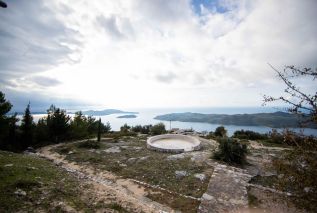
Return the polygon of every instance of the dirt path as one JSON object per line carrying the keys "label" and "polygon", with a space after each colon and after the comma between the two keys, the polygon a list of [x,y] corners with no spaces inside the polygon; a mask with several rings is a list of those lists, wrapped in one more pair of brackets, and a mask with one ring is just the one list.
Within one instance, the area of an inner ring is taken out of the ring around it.
{"label": "dirt path", "polygon": [[93,193],[101,199],[99,200],[105,200],[109,199],[115,201],[123,207],[127,209],[132,212],[176,212],[169,207],[153,201],[144,196],[146,195],[145,188],[141,185],[139,185],[132,181],[131,180],[123,179],[109,172],[102,171],[98,171],[93,168],[89,166],[84,166],[69,162],[65,160],[63,156],[51,151],[51,149],[59,145],[57,145],[43,147],[37,151],[39,156],[50,160],[60,167],[73,174],[79,178],[83,181],[85,181],[93,186]]}

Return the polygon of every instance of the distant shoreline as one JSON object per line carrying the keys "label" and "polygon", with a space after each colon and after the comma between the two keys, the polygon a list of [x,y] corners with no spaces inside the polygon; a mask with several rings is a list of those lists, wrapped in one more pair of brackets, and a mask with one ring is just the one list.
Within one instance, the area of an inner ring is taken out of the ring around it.
{"label": "distant shoreline", "polygon": [[[304,119],[299,117],[296,115],[284,112],[265,113],[243,114],[235,114],[231,115],[225,114],[210,114],[196,113],[187,112],[183,113],[172,113],[155,116],[154,119],[164,121],[194,122],[205,123],[226,125],[247,126],[262,126],[274,128],[296,128],[301,127],[300,124]],[[310,123],[304,128],[310,128],[317,129],[317,124]]]}

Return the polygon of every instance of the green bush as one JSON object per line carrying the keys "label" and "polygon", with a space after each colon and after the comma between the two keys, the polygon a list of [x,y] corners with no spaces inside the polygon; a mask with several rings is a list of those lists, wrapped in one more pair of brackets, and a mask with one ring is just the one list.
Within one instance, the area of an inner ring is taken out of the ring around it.
{"label": "green bush", "polygon": [[247,130],[242,130],[244,129],[235,131],[233,137],[236,138],[242,139],[255,140],[259,140],[268,139],[268,136],[265,134],[261,134],[253,131]]}
{"label": "green bush", "polygon": [[227,135],[227,131],[224,126],[220,126],[216,128],[214,135],[217,136],[222,137],[226,137]]}
{"label": "green bush", "polygon": [[230,138],[221,138],[223,139],[219,139],[219,149],[214,154],[214,159],[220,160],[226,162],[230,164],[234,164],[243,165],[246,161],[247,146],[244,144],[240,144],[237,140]]}
{"label": "green bush", "polygon": [[156,124],[150,128],[150,131],[151,135],[156,135],[165,134],[166,132],[165,126],[164,123],[160,123]]}

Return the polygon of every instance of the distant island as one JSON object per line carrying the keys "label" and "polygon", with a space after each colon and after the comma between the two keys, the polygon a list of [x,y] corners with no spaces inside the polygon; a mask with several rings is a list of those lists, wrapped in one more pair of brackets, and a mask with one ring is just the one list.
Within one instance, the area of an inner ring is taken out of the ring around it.
{"label": "distant island", "polygon": [[125,115],[119,116],[116,118],[136,118],[137,116],[133,114],[128,114],[130,115]]}
{"label": "distant island", "polygon": [[[186,112],[184,113],[175,113],[160,115],[155,117],[154,119],[165,121],[195,122],[207,123],[216,124],[226,125],[249,126],[265,126],[273,128],[285,128],[300,127],[300,121],[303,121],[303,118],[300,118],[296,115],[284,112],[265,113],[245,114],[236,114],[232,115],[222,114],[206,114]],[[304,127],[313,128],[317,128],[316,124],[311,123]]]}
{"label": "distant island", "polygon": [[90,110],[81,112],[85,115],[94,116],[101,116],[115,114],[138,114],[138,112],[128,112],[120,110],[114,109],[107,109],[103,110]]}

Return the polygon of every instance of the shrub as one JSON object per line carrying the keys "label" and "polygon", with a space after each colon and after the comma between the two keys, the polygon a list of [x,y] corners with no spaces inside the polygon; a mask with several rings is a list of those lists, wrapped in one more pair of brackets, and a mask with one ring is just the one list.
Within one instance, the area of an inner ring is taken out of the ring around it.
{"label": "shrub", "polygon": [[131,128],[132,131],[137,133],[148,134],[150,133],[150,127],[151,129],[152,125],[147,125],[141,126],[143,125],[138,125]]}
{"label": "shrub", "polygon": [[214,159],[220,160],[226,162],[230,164],[234,164],[243,165],[246,161],[247,146],[244,144],[240,144],[237,140],[230,138],[224,138],[219,140],[219,149],[214,154]]}
{"label": "shrub", "polygon": [[243,130],[239,130],[235,131],[233,137],[241,139],[256,140],[261,140],[266,139],[269,137],[265,134],[261,134],[253,131],[247,130],[246,131],[242,129]]}
{"label": "shrub", "polygon": [[150,131],[151,135],[156,135],[165,134],[166,132],[165,126],[164,123],[160,123],[156,124],[150,128]]}
{"label": "shrub", "polygon": [[87,140],[88,141],[81,142],[77,144],[78,149],[79,148],[94,149],[99,149],[100,147],[100,143],[95,141]]}
{"label": "shrub", "polygon": [[223,137],[227,136],[227,131],[224,126],[220,126],[216,128],[214,135],[216,136]]}

